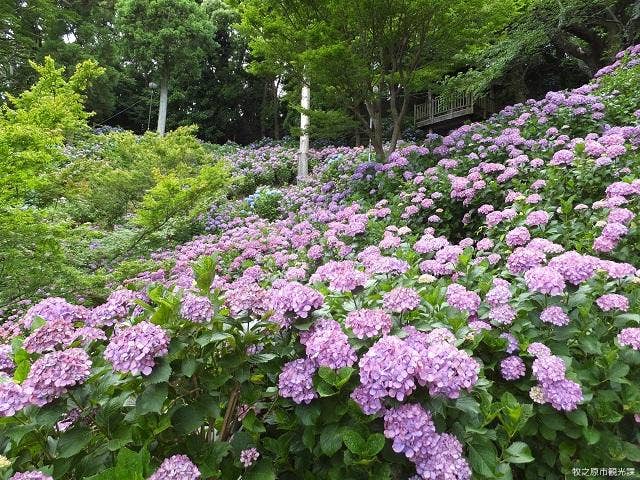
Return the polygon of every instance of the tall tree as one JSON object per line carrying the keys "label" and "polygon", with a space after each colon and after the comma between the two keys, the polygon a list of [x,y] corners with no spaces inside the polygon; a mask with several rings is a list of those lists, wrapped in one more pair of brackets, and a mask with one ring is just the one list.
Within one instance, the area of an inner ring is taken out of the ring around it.
{"label": "tall tree", "polygon": [[[445,65],[454,56],[489,41],[509,21],[515,9],[512,0],[354,0],[347,2],[339,0],[246,0],[243,4],[243,29],[249,33],[254,56],[264,62],[281,65],[282,69],[302,79],[307,74],[311,85],[331,86],[369,134],[377,154],[381,157],[394,150],[400,137],[412,92],[421,69]],[[393,124],[388,150],[384,151],[383,114],[388,110]]]}
{"label": "tall tree", "polygon": [[179,70],[199,71],[198,65],[203,58],[207,49],[213,47],[213,24],[202,7],[196,0],[118,0],[116,7],[116,23],[122,36],[121,45],[129,60],[135,62],[139,69],[145,72],[156,71],[159,80],[160,90],[160,100],[157,127],[158,134],[164,134],[167,114],[169,82],[173,73]]}

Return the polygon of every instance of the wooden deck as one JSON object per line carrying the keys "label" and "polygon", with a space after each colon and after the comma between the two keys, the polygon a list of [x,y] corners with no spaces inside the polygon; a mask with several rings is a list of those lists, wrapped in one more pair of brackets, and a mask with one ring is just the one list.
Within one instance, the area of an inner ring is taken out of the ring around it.
{"label": "wooden deck", "polygon": [[414,105],[414,123],[416,127],[420,127],[434,125],[441,122],[473,113],[474,99],[471,94],[465,93],[454,94],[450,96],[442,97],[443,96],[433,97],[429,94],[428,99],[426,103],[418,104]]}

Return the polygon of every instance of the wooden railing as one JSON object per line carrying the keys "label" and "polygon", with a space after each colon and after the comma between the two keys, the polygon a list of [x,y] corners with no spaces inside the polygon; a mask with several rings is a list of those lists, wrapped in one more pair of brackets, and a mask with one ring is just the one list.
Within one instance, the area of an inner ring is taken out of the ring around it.
{"label": "wooden railing", "polygon": [[432,97],[429,92],[427,102],[414,105],[414,122],[417,127],[437,124],[443,121],[466,115],[473,113],[473,109],[474,99],[472,95],[467,93],[457,93],[445,96]]}

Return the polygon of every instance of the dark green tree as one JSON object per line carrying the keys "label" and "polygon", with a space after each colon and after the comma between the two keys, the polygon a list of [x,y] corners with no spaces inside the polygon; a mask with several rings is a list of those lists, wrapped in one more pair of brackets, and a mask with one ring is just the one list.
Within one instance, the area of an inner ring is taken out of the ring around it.
{"label": "dark green tree", "polygon": [[214,48],[212,22],[200,4],[194,0],[118,0],[116,7],[116,26],[122,38],[120,44],[126,61],[133,62],[140,71],[148,74],[155,71],[160,85],[160,100],[157,129],[158,133],[164,134],[166,124],[169,84],[172,75],[178,72],[199,72],[199,65],[208,49]]}

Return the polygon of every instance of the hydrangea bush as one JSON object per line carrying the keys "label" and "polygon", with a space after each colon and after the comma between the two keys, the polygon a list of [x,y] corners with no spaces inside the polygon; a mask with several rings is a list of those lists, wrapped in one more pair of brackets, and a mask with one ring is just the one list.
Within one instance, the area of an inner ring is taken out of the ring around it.
{"label": "hydrangea bush", "polygon": [[308,182],[282,189],[281,218],[267,219],[251,214],[229,216],[219,233],[199,237],[157,257],[172,260],[172,268],[141,275],[94,308],[77,307],[60,298],[48,298],[30,308],[21,319],[0,324],[0,441],[8,463],[5,478],[106,479],[452,479],[564,479],[579,469],[608,467],[627,474],[640,462],[640,279],[637,262],[640,255],[640,131],[637,90],[616,91],[617,76],[640,85],[640,47],[631,47],[586,86],[508,108],[486,122],[463,126],[444,137],[430,135],[422,145],[404,145],[383,162],[370,162],[360,149],[326,149]]}

